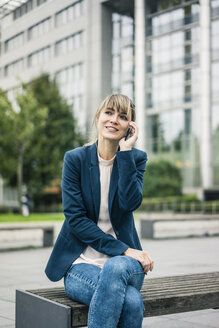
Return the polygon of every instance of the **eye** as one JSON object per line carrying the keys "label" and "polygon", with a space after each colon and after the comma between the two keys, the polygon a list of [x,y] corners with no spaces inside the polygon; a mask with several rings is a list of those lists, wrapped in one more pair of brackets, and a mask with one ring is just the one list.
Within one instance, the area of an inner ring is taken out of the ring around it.
{"label": "eye", "polygon": [[124,120],[127,120],[127,116],[125,115],[120,115],[120,118]]}
{"label": "eye", "polygon": [[110,111],[105,111],[105,114],[110,115],[113,113]]}

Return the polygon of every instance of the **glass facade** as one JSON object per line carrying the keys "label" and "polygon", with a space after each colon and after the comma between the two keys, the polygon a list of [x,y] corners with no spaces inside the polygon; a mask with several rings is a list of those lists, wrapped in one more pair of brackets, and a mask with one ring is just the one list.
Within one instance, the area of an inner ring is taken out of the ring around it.
{"label": "glass facade", "polygon": [[[151,159],[165,158],[171,161],[180,168],[183,178],[183,187],[189,189],[202,187],[201,175],[200,150],[201,125],[200,92],[200,2],[196,0],[156,0],[154,1],[145,1],[146,10],[145,21],[145,54],[146,58],[145,87],[146,106],[145,110],[146,134],[146,148]],[[114,13],[112,19],[113,26],[112,55],[112,91],[125,93],[134,99],[134,47],[133,18]],[[213,186],[219,187],[219,156],[217,155],[219,146],[219,0],[211,0],[211,51],[212,59],[211,63],[212,89],[212,142],[213,164]]]}
{"label": "glass facade", "polygon": [[168,159],[181,169],[184,187],[187,188],[199,187],[201,183],[200,170],[200,166],[199,99],[199,80],[200,76],[199,61],[200,34],[199,19],[199,12],[200,10],[198,1],[157,1],[153,2],[147,1],[146,30],[146,126],[147,135],[146,140],[146,148],[151,159],[161,158],[160,157]]}
{"label": "glass facade", "polygon": [[134,43],[134,22],[132,17],[125,16],[114,13],[112,17],[113,28],[112,51],[112,93],[122,93],[128,95],[132,99],[134,99]]}
{"label": "glass facade", "polygon": [[213,164],[213,178],[215,186],[219,186],[219,151],[218,153],[219,145],[219,0],[212,0],[211,3],[211,16],[212,20],[211,29],[211,36],[212,58],[212,115],[212,142]]}

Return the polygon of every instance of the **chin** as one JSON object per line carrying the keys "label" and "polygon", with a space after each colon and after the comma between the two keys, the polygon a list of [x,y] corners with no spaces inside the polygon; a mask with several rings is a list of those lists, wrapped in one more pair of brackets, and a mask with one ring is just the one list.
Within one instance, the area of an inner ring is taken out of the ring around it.
{"label": "chin", "polygon": [[107,135],[109,134],[105,135],[102,135],[102,138],[105,139],[113,141],[118,141],[118,143],[121,139],[121,136],[111,135]]}

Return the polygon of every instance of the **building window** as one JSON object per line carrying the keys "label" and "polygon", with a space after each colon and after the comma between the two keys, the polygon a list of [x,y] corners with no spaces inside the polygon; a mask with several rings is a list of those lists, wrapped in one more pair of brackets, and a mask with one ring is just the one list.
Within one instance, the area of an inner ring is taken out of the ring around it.
{"label": "building window", "polygon": [[42,65],[42,64],[50,59],[50,46],[43,48],[38,51],[33,53],[28,56],[28,67],[33,67],[38,65]]}
{"label": "building window", "polygon": [[215,101],[219,102],[219,61],[212,63],[212,100]]}
{"label": "building window", "polygon": [[28,29],[28,40],[32,40],[38,38],[48,32],[50,32],[49,31],[51,27],[51,19],[50,17],[46,19],[33,26]]}
{"label": "building window", "polygon": [[76,33],[71,36],[57,42],[56,41],[55,48],[55,55],[58,56],[63,55],[72,51],[75,49],[81,48],[83,46],[84,42],[84,31],[79,31],[81,32]]}
{"label": "building window", "polygon": [[37,0],[37,6],[39,6],[47,1],[48,0]]}
{"label": "building window", "polygon": [[219,60],[219,20],[214,20],[213,22],[212,20],[211,31],[211,35],[212,53],[212,59],[215,60]]}
{"label": "building window", "polygon": [[84,63],[79,63],[72,66],[66,68],[59,71],[55,73],[57,83],[59,87],[60,91],[62,95],[73,108],[74,114],[82,131],[84,130],[86,125],[86,113],[84,103]]}
{"label": "building window", "polygon": [[168,111],[154,115],[147,116],[147,148],[149,155],[153,153],[152,158],[160,158],[161,156],[171,161],[177,166],[182,168],[182,173],[184,176],[184,187],[195,187],[200,185],[200,170],[199,137],[200,133],[195,125],[198,124],[197,118],[199,111],[195,108],[184,110],[181,109]]}
{"label": "building window", "polygon": [[27,13],[33,9],[33,0],[28,0],[27,2],[23,4],[19,7],[16,8],[13,12],[13,19],[15,20]]}
{"label": "building window", "polygon": [[133,47],[134,39],[134,25],[133,18],[115,13],[114,12],[112,16],[113,28],[112,51],[112,91],[115,93],[121,92],[125,94],[134,100],[134,45]]}
{"label": "building window", "polygon": [[219,0],[211,0],[211,11],[212,17],[219,16]]}
{"label": "building window", "polygon": [[149,36],[154,35],[158,35],[171,32],[172,31],[196,22],[198,23],[199,19],[199,4],[194,3],[184,7],[185,8],[174,8],[173,10],[169,11],[161,12],[157,11],[157,15],[150,16],[150,14],[147,18],[147,28],[146,28],[148,37]]}
{"label": "building window", "polygon": [[7,52],[15,49],[23,45],[24,41],[24,32],[22,32],[5,41],[5,52]]}
{"label": "building window", "polygon": [[56,14],[56,20],[55,18],[56,24],[57,28],[58,27],[67,23],[84,14],[84,1],[86,0],[81,0],[68,7],[67,7]]}
{"label": "building window", "polygon": [[5,77],[10,76],[15,76],[19,73],[22,72],[22,71],[24,67],[24,61],[22,57],[21,59],[20,59],[9,64],[4,67],[4,75]]}
{"label": "building window", "polygon": [[80,63],[66,68],[57,72],[56,71],[55,77],[56,75],[56,80],[60,88],[61,93],[66,99],[70,101],[75,97],[81,96],[84,92],[83,85],[84,76],[84,72],[83,71],[84,67],[83,63]]}
{"label": "building window", "polygon": [[[177,106],[182,104],[184,99],[184,73],[181,69],[177,71],[175,71],[155,76],[152,79],[151,98],[151,102],[152,102],[148,108],[165,109],[173,106]],[[149,98],[150,100],[150,95]]]}

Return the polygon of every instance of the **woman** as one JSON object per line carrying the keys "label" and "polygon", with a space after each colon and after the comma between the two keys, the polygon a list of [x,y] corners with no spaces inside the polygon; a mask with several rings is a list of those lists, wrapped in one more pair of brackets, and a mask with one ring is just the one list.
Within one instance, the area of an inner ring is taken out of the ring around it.
{"label": "woman", "polygon": [[63,276],[67,296],[89,306],[88,321],[88,328],[114,328],[118,327],[137,328],[142,327],[143,313],[144,308],[140,291],[145,274],[153,269],[153,261],[148,253],[142,250],[135,228],[132,212],[140,206],[142,199],[143,178],[147,157],[145,152],[133,148],[134,144],[138,137],[138,128],[135,122],[135,112],[134,105],[129,98],[120,94],[108,96],[101,104],[96,114],[95,119],[98,133],[98,137],[95,143],[69,151],[65,154],[62,181],[63,205],[65,220],[46,268],[46,275],[53,281],[60,280]]}

